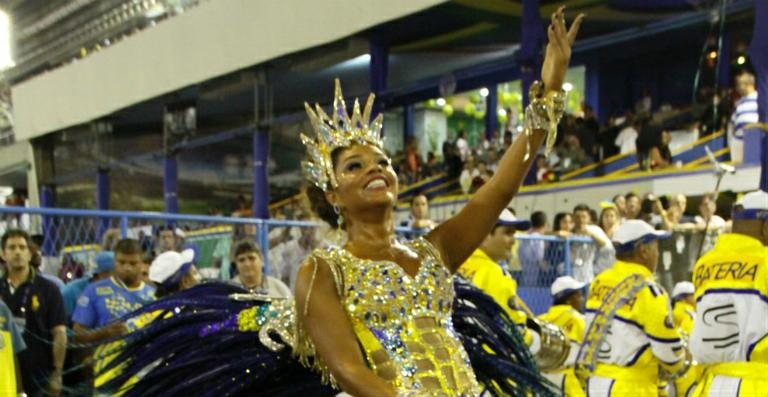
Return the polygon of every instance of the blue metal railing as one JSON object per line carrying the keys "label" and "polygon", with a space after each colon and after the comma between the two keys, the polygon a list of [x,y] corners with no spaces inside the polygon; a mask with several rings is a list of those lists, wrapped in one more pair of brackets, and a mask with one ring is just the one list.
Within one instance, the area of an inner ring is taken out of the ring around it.
{"label": "blue metal railing", "polygon": [[[155,237],[156,227],[187,228],[187,233],[192,233],[186,243],[197,245],[202,240],[207,246],[211,263],[203,263],[203,266],[212,266],[213,256],[226,257],[226,264],[230,259],[231,243],[236,239],[251,238],[258,242],[264,253],[263,258],[265,274],[275,275],[271,270],[278,272],[286,265],[280,253],[276,257],[279,262],[273,270],[270,266],[270,231],[274,228],[315,228],[322,225],[314,222],[163,213],[51,208],[0,207],[0,234],[5,231],[1,227],[25,215],[31,225],[25,225],[30,233],[42,235],[42,254],[47,257],[64,257],[69,252],[95,252],[104,242],[107,232],[118,234],[121,238],[132,237],[146,242],[145,248],[151,250],[161,243]],[[581,237],[562,238],[546,235],[528,235],[520,232],[516,237],[521,246],[531,242],[539,242],[539,257],[536,261],[519,255],[520,274],[514,275],[519,281],[519,292],[537,314],[547,309],[550,303],[549,288],[555,277],[562,275],[572,275],[572,243],[592,243],[591,238]],[[396,233],[403,237],[414,238],[420,231],[406,227],[396,227]],[[541,261],[548,263],[549,270],[539,270]],[[289,230],[284,236],[291,235]],[[54,273],[58,270],[47,269]],[[321,244],[328,242],[316,241]]]}

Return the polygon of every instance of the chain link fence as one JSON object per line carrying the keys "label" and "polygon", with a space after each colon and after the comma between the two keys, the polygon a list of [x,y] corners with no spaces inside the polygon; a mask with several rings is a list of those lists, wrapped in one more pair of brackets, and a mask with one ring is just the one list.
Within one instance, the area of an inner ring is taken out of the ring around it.
{"label": "chain link fence", "polygon": [[[237,272],[232,260],[233,246],[240,240],[255,240],[260,247],[269,247],[264,258],[264,272],[294,288],[297,269],[312,250],[342,243],[343,239],[337,231],[324,224],[312,222],[136,212],[78,210],[42,208],[0,207],[0,235],[10,228],[20,228],[29,232],[37,246],[40,269],[67,282],[85,275],[95,267],[94,258],[99,251],[112,249],[120,238],[132,238],[138,240],[146,253],[145,262],[150,263],[154,256],[167,250],[195,249],[198,270],[207,278],[229,280]],[[545,312],[551,304],[550,287],[557,276],[574,274],[574,269],[586,268],[590,258],[579,258],[580,250],[593,244],[591,239],[576,237],[565,239],[552,236],[518,234],[506,267],[509,274],[517,280],[519,294],[535,313]],[[414,238],[425,232],[399,226],[396,231],[401,239]]]}

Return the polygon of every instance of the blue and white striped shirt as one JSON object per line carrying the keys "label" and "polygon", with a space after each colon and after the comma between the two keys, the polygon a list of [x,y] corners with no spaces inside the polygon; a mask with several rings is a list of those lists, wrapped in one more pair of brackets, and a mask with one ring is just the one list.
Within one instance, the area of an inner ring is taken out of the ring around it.
{"label": "blue and white striped shirt", "polygon": [[737,139],[743,139],[744,128],[747,124],[756,123],[759,121],[757,96],[757,92],[754,92],[741,98],[735,103],[735,110],[731,117],[732,128],[730,130],[730,137],[733,137]]}

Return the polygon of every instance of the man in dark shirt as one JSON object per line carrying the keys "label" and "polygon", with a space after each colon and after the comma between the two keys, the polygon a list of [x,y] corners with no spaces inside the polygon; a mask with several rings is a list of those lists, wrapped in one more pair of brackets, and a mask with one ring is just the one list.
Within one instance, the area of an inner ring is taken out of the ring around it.
{"label": "man in dark shirt", "polygon": [[26,232],[19,230],[8,230],[0,240],[3,258],[7,265],[7,272],[0,280],[0,295],[10,309],[19,328],[23,330],[23,337],[28,348],[19,355],[19,361],[24,389],[27,394],[33,397],[45,395],[59,396],[61,389],[62,370],[65,357],[67,340],[65,324],[66,318],[61,295],[57,287],[34,270],[31,265],[30,237]]}

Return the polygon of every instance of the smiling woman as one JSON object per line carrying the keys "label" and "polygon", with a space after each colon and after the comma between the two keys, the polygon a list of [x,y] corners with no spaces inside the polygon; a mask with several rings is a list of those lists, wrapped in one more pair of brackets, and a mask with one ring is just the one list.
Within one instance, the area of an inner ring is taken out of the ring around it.
{"label": "smiling woman", "polygon": [[296,284],[297,330],[295,350],[308,364],[313,357],[314,367],[348,393],[359,396],[433,395],[461,396],[478,394],[480,387],[461,343],[455,338],[450,319],[453,294],[450,277],[490,231],[503,208],[516,193],[537,149],[562,114],[563,104],[562,87],[573,41],[582,17],[578,17],[569,32],[565,25],[562,7],[553,15],[542,76],[544,83],[526,116],[527,130],[513,144],[499,163],[499,170],[473,197],[459,214],[440,225],[423,238],[404,244],[395,240],[393,216],[397,193],[397,178],[383,150],[380,136],[381,116],[369,123],[373,97],[369,98],[362,113],[357,101],[350,116],[337,80],[332,115],[328,117],[320,106],[307,110],[315,132],[315,139],[301,135],[309,155],[303,167],[312,186],[310,197],[319,215],[333,225],[344,229],[348,238],[343,246],[314,251],[299,271]]}

